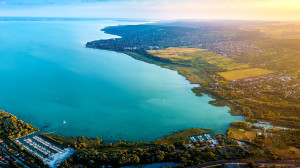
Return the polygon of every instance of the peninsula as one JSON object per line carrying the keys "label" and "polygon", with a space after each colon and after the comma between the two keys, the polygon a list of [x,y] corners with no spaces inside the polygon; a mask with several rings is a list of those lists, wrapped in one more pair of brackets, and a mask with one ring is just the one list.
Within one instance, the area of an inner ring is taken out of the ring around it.
{"label": "peninsula", "polygon": [[211,21],[203,22],[191,21],[179,21],[177,22],[108,27],[103,29],[106,33],[122,36],[118,38],[88,42],[86,46],[90,48],[106,49],[125,53],[137,59],[177,71],[188,79],[192,84],[200,84],[200,87],[192,88],[196,95],[201,95],[201,93],[208,93],[219,100],[210,103],[217,105],[230,105],[232,114],[239,115],[243,115],[247,121],[255,122],[260,121],[264,121],[274,125],[290,127],[291,128],[300,128],[300,120],[299,116],[300,106],[300,58],[298,54],[300,50],[300,37],[296,30],[291,30],[300,23],[234,21],[221,21],[217,22]]}

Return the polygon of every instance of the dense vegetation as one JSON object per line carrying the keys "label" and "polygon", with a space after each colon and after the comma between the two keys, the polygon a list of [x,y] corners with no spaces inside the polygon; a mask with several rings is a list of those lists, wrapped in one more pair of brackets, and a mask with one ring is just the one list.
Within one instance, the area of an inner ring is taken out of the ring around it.
{"label": "dense vegetation", "polygon": [[[220,160],[219,156],[216,154],[215,150],[211,148],[200,150],[196,148],[189,149],[183,150],[175,150],[175,147],[172,145],[165,144],[163,145],[158,145],[154,147],[146,148],[139,148],[130,150],[120,151],[120,150],[108,152],[95,152],[91,150],[82,150],[76,153],[76,154],[73,158],[75,162],[90,166],[91,167],[97,167],[101,165],[123,166],[128,165],[147,164],[161,162],[172,162],[183,163],[182,167],[183,166],[189,166],[209,161]],[[61,166],[66,166],[67,162],[66,163]]]}
{"label": "dense vegetation", "polygon": [[[175,130],[173,135],[167,135],[162,138],[149,143],[147,142],[140,142],[128,143],[125,141],[118,141],[114,143],[102,143],[102,139],[98,138],[74,137],[66,137],[58,135],[41,134],[46,138],[60,145],[72,147],[76,149],[77,151],[74,155],[61,164],[60,167],[71,167],[80,164],[90,167],[109,166],[117,167],[129,165],[147,164],[163,162],[172,162],[179,163],[176,167],[185,167],[203,163],[205,162],[214,161],[225,159],[247,159],[251,158],[258,159],[279,159],[280,157],[276,154],[265,150],[260,143],[264,143],[268,140],[265,136],[257,137],[256,138],[253,144],[240,146],[236,141],[222,134],[215,134],[215,139],[217,140],[218,144],[214,146],[212,141],[208,140],[203,141],[201,140],[192,143],[188,137],[211,133],[213,130],[204,130],[196,128],[192,128],[176,132]],[[291,145],[299,147],[299,131],[295,130],[286,131],[272,130],[268,133],[274,137],[281,138],[280,141],[282,141],[287,145]],[[11,140],[7,139],[8,147],[6,146],[12,153],[20,155],[24,159],[24,163],[36,166],[40,165],[45,166],[42,162],[31,154],[27,152],[21,147],[16,144],[11,143]],[[25,129],[24,123],[12,115],[2,111],[2,121],[7,121],[3,123],[16,122],[19,130]],[[251,126],[248,122],[236,122],[231,124],[231,127],[248,130],[259,128]],[[14,127],[8,127],[11,129],[18,129]],[[31,126],[31,131],[36,130]],[[298,151],[291,150],[293,152],[298,153]]]}
{"label": "dense vegetation", "polygon": [[167,135],[162,138],[149,143],[145,142],[140,142],[128,143],[125,141],[119,141],[115,143],[102,143],[102,140],[98,138],[72,137],[69,138],[57,135],[49,135],[43,134],[43,136],[55,142],[73,147],[77,149],[76,154],[60,166],[63,167],[68,167],[77,164],[87,165],[90,167],[99,167],[99,165],[106,165],[119,166],[143,164],[148,164],[158,162],[173,162],[182,163],[182,166],[194,165],[209,161],[218,160],[220,159],[218,155],[214,149],[209,147],[200,150],[197,148],[188,148],[187,150],[185,144],[191,142],[187,137],[194,135],[199,135],[212,132],[212,130],[202,130],[197,128],[194,128],[176,132],[171,135]]}
{"label": "dense vegetation", "polygon": [[251,130],[250,129],[251,124],[247,122],[241,121],[237,121],[239,122],[234,122],[230,124],[231,127],[235,127],[247,130]]}
{"label": "dense vegetation", "polygon": [[299,149],[300,149],[300,131],[299,129],[293,130],[283,130],[273,129],[268,132],[274,144],[275,143],[283,145],[293,146]]}
{"label": "dense vegetation", "polygon": [[[39,130],[31,125],[20,120],[15,116],[11,114],[4,111],[0,110],[0,136],[1,140],[0,145],[0,159],[1,157],[3,162],[9,162],[4,166],[20,168],[18,167],[24,167],[20,162],[16,161],[16,157],[17,158],[22,161],[22,163],[28,166],[33,167],[44,167],[46,166],[41,159],[40,159],[33,154],[27,151],[21,146],[12,140],[14,138],[26,135],[33,132],[39,131]],[[1,168],[1,163],[0,166]]]}
{"label": "dense vegetation", "polygon": [[0,128],[1,126],[0,133],[1,137],[6,138],[13,138],[22,136],[35,131],[39,131],[31,125],[20,120],[15,116],[11,114],[5,112],[1,110],[0,111]]}

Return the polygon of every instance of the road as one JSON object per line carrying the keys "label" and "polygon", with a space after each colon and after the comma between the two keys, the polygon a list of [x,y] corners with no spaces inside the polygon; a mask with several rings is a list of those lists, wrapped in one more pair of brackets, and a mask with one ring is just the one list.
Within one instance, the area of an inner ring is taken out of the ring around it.
{"label": "road", "polygon": [[16,161],[26,168],[30,168],[21,161],[9,152],[3,147],[0,145],[1,148],[9,155],[13,158],[15,158]]}
{"label": "road", "polygon": [[[223,164],[244,164],[249,162],[249,160],[234,160],[230,161],[226,160],[221,160],[223,161],[217,161],[209,162],[194,166],[191,168],[207,168],[217,166],[221,166]],[[263,160],[254,160],[252,161],[256,164],[260,164],[277,165],[291,165],[300,166],[300,161],[290,160],[269,160],[271,161]]]}

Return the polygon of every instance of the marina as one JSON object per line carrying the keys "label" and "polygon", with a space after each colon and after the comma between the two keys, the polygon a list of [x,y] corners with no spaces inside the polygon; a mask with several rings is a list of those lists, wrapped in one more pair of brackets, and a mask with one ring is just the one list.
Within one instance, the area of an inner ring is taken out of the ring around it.
{"label": "marina", "polygon": [[209,134],[202,134],[204,135],[190,136],[189,138],[193,143],[198,141],[202,141],[209,140],[207,141],[212,140],[213,140]]}
{"label": "marina", "polygon": [[37,133],[32,133],[22,137],[16,138],[13,140],[29,152],[43,160],[45,164],[49,165],[49,167],[53,168],[58,167],[61,162],[63,162],[70,156],[75,152],[75,150],[71,148],[63,148],[59,146],[56,144],[52,143],[44,138],[43,138],[36,132]]}

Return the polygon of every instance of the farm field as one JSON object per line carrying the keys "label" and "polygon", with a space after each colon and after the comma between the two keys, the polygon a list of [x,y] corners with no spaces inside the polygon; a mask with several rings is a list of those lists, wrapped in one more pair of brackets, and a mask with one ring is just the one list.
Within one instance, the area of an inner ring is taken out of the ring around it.
{"label": "farm field", "polygon": [[256,137],[257,131],[253,130],[246,130],[233,127],[232,127],[228,130],[227,135],[228,133],[228,137],[238,140],[244,140],[245,138],[247,139],[254,140]]}
{"label": "farm field", "polygon": [[188,63],[196,66],[198,65],[207,64],[215,66],[220,71],[225,70],[230,71],[228,70],[233,70],[249,68],[249,65],[235,62],[235,61],[230,58],[228,58],[224,56],[216,54],[210,51],[204,49],[194,48],[179,48],[171,47],[166,49],[158,50],[147,50],[147,52],[157,57],[169,59],[174,62],[179,63]]}
{"label": "farm field", "polygon": [[158,57],[165,58],[179,58],[185,60],[189,60],[193,58],[193,54],[196,52],[200,52],[205,51],[204,49],[190,48],[181,48],[171,47],[161,50],[148,50],[147,52],[154,55]]}
{"label": "farm field", "polygon": [[203,83],[203,77],[196,75],[200,73],[195,73],[195,70],[200,69],[204,69],[218,74],[227,80],[235,80],[258,76],[265,75],[273,73],[273,71],[266,70],[261,68],[252,68],[246,64],[239,63],[230,58],[220,55],[214,53],[210,51],[204,49],[192,48],[179,48],[171,47],[166,49],[158,50],[148,50],[147,52],[157,57],[168,59],[173,62],[178,64],[189,65],[194,68],[176,68],[174,69],[185,76],[193,83]]}
{"label": "farm field", "polygon": [[275,72],[259,68],[248,68],[250,69],[235,70],[233,71],[221,72],[217,73],[222,76],[224,78],[228,80],[235,80],[247,78],[252,77],[264,75],[267,75]]}

